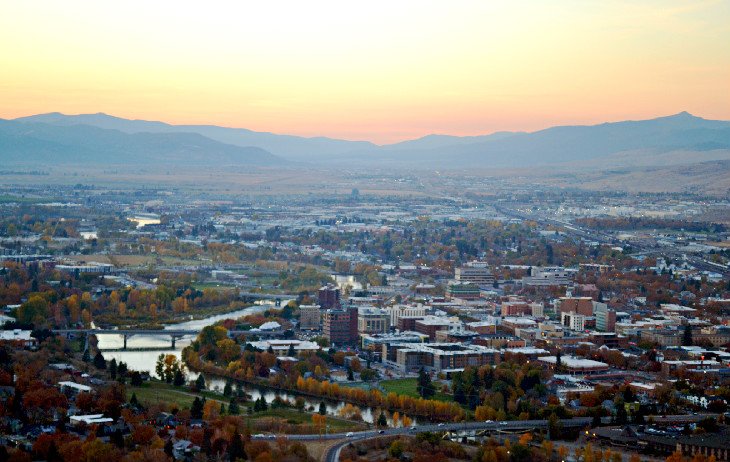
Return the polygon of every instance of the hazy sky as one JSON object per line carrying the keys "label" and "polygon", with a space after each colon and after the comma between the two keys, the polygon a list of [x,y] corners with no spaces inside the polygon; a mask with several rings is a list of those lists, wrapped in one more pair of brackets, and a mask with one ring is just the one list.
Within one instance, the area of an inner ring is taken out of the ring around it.
{"label": "hazy sky", "polygon": [[7,118],[53,111],[68,113],[105,112],[124,117],[167,121],[171,123],[206,123],[309,136],[319,135],[387,142],[433,133],[480,134],[501,130],[533,130],[553,125],[655,117],[685,110],[707,118],[730,119],[730,0],[648,1],[575,0],[517,1],[309,1],[203,2],[119,1],[0,1],[0,117]]}

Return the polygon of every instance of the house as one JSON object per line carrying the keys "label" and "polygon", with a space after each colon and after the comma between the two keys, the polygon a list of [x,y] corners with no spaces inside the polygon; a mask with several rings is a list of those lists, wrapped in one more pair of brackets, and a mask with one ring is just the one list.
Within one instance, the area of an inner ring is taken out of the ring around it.
{"label": "house", "polygon": [[23,348],[33,348],[37,347],[38,343],[37,339],[31,336],[31,330],[25,330],[15,329],[13,330],[0,331],[0,344],[6,343],[19,346]]}

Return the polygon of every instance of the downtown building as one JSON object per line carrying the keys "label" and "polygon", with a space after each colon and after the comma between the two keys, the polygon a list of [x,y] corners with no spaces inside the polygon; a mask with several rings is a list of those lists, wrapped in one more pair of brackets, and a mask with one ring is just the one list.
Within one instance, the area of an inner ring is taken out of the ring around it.
{"label": "downtown building", "polygon": [[329,309],[324,311],[322,316],[323,326],[323,334],[330,342],[331,346],[356,346],[358,338],[358,307],[348,306],[350,307],[335,309]]}

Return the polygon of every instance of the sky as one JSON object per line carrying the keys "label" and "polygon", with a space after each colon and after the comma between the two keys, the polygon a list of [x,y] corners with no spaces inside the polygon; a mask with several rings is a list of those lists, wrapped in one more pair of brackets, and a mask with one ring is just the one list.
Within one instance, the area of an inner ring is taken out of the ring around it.
{"label": "sky", "polygon": [[210,124],[308,136],[325,136],[388,143],[430,134],[477,135],[503,130],[531,131],[551,126],[649,118],[685,111],[707,118],[730,120],[730,0],[693,0],[397,1],[207,1],[20,1],[0,0],[0,119],[57,111],[70,114],[103,112],[122,117],[164,121],[176,124]]}

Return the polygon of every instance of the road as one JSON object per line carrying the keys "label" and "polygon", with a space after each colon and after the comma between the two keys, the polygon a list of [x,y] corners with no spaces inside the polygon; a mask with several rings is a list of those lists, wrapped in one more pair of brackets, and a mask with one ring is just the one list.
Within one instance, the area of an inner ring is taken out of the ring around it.
{"label": "road", "polygon": [[[497,432],[507,431],[547,429],[548,420],[525,420],[523,421],[503,421],[469,422],[431,424],[421,425],[408,428],[393,428],[381,430],[370,430],[346,433],[338,433],[323,435],[278,435],[287,439],[299,441],[334,440],[344,440],[329,448],[325,455],[326,462],[338,462],[341,449],[351,442],[386,436],[403,435],[412,435],[423,432],[449,432],[489,430]],[[659,424],[677,424],[698,421],[706,417],[718,417],[714,414],[701,414],[697,415],[684,415],[656,416],[654,420]],[[574,427],[582,428],[590,426],[592,418],[574,418],[560,420],[563,428]],[[270,440],[276,438],[276,435],[253,435],[252,440]],[[609,419],[604,418],[605,423],[610,423]]]}

